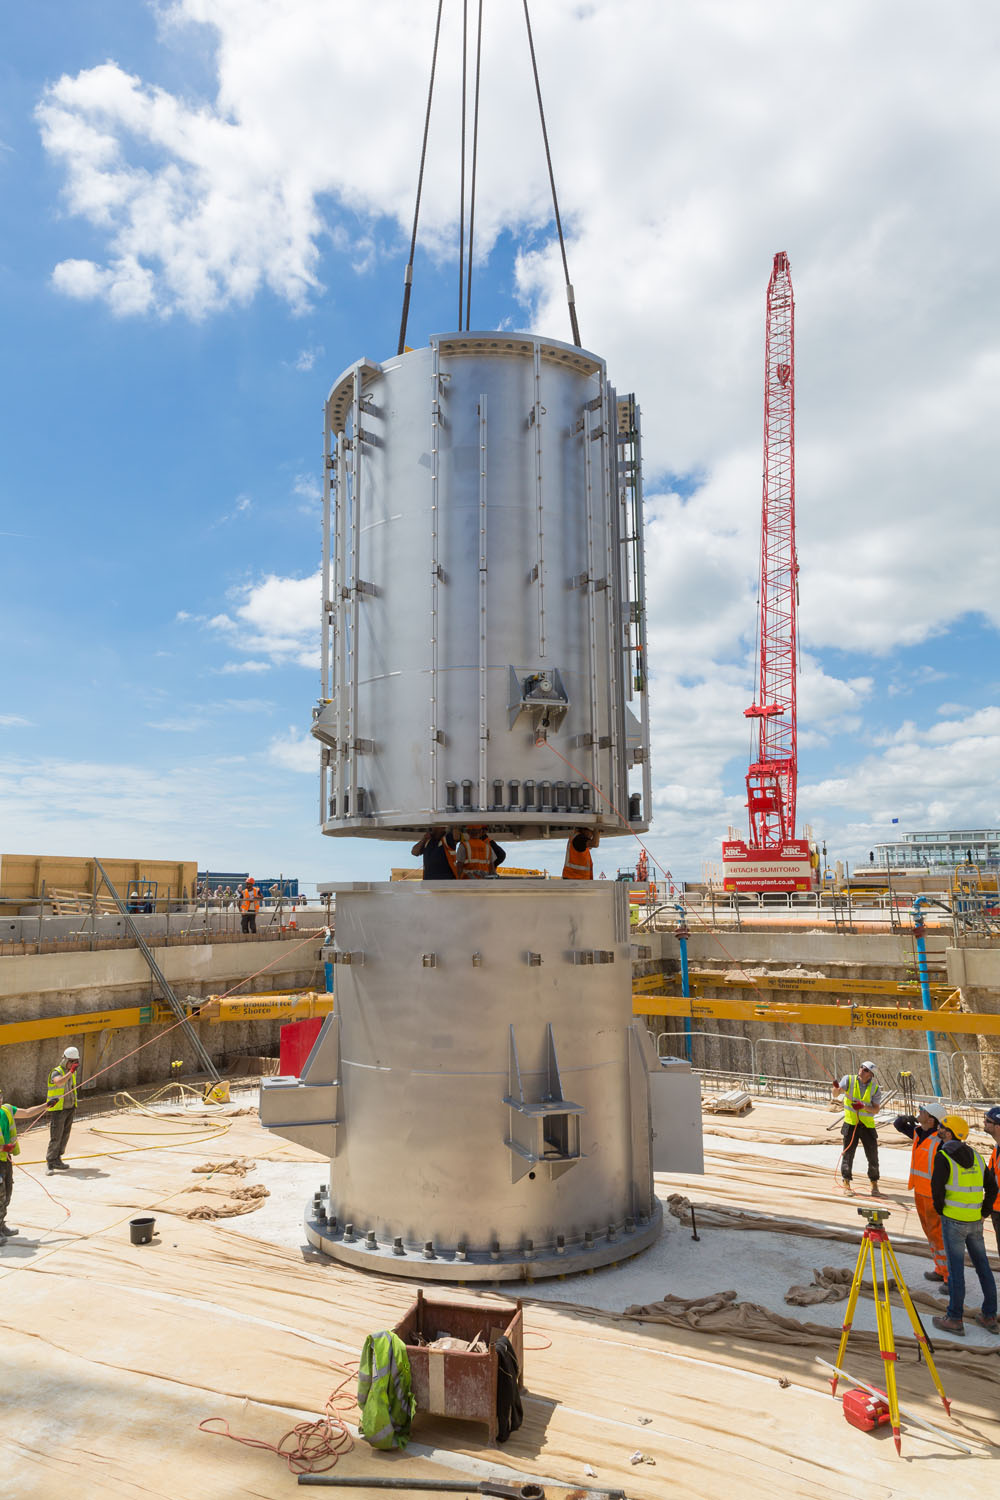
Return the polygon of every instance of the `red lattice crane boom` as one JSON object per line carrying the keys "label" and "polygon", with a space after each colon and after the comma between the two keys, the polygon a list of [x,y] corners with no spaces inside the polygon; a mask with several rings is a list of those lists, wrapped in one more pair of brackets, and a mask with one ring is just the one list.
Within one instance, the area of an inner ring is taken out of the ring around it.
{"label": "red lattice crane boom", "polygon": [[746,773],[749,841],[731,841],[723,845],[724,889],[741,891],[813,889],[813,866],[808,843],[795,837],[797,782],[797,621],[798,567],[795,537],[795,410],[794,299],[787,253],[775,253],[767,294],[766,326],[763,483],[761,534],[758,695],[744,715],[756,723],[756,756]]}

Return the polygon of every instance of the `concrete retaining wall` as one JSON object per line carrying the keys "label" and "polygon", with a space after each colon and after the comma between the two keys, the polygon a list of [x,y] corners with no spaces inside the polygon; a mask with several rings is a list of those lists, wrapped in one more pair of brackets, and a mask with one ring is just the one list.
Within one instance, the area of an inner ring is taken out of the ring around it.
{"label": "concrete retaining wall", "polygon": [[[124,1009],[149,1003],[156,996],[152,976],[139,949],[128,948],[116,951],[10,956],[0,959],[0,1023],[51,1018],[82,1012]],[[182,1060],[184,1072],[196,1072],[199,1066],[183,1026],[151,1042],[152,1028],[141,1026],[77,1036],[67,1033],[58,1038],[0,1046],[0,1076],[7,1099],[26,1105],[44,1098],[47,1075],[67,1044],[77,1045],[84,1056],[86,1075],[121,1060],[100,1078],[100,1090],[126,1088],[145,1082],[170,1080],[172,1061]],[[312,937],[305,943],[282,941],[155,948],[154,957],[180,999],[203,999],[241,984],[240,995],[287,989],[323,989],[322,966],[317,962],[318,940]],[[211,1023],[195,1022],[201,1041],[217,1065],[240,1054],[277,1055],[280,1021]],[[141,1046],[136,1056],[125,1057]]]}

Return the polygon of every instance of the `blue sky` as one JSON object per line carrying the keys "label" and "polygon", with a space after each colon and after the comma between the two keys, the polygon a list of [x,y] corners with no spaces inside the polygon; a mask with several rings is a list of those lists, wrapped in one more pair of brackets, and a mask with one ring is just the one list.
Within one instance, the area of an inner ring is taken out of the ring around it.
{"label": "blue sky", "polygon": [[[294,872],[305,881],[385,874],[403,847],[324,840],[317,830],[315,751],[305,732],[316,693],[321,405],[331,381],[355,358],[394,351],[435,5],[372,0],[364,13],[337,0],[186,0],[171,5],[38,1],[3,9],[0,54],[0,288],[5,344],[0,413],[5,694],[0,705],[0,851],[196,858],[202,866]],[[788,250],[796,292],[802,652],[800,817],[852,864],[893,829],[999,824],[997,397],[1000,375],[996,273],[1000,22],[979,7],[845,3],[832,10],[750,0],[693,8],[666,0],[550,1],[533,19],[583,342],[605,356],[618,389],[635,388],[644,414],[657,820],[650,847],[678,876],[699,877],[730,823],[740,828],[753,669],[765,290],[774,250]],[[518,9],[488,5],[478,266],[473,322],[569,336]],[[409,342],[455,326],[456,38],[448,4]],[[607,870],[632,861],[625,843],[602,849]],[[553,850],[522,855],[555,866]]]}

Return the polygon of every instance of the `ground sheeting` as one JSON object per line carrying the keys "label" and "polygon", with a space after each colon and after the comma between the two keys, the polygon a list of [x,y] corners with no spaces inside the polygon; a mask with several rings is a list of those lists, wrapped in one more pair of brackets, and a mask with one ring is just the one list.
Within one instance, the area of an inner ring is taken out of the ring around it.
{"label": "ground sheeting", "polygon": [[[503,1448],[489,1448],[484,1427],[420,1417],[407,1453],[382,1456],[359,1444],[338,1463],[338,1475],[466,1478],[528,1476],[622,1488],[632,1500],[671,1496],[841,1496],[845,1489],[870,1497],[979,1496],[992,1489],[1000,1440],[1000,1348],[969,1321],[966,1341],[938,1340],[939,1368],[956,1416],[949,1425],[896,1302],[902,1401],[977,1449],[971,1458],[915,1428],[905,1433],[901,1461],[884,1433],[866,1435],[847,1426],[814,1357],[834,1358],[844,1301],[790,1307],[784,1294],[824,1269],[854,1268],[862,1222],[833,1179],[839,1146],[822,1108],[761,1105],[737,1121],[706,1116],[706,1175],[657,1180],[667,1211],[659,1244],[621,1267],[500,1290],[526,1299],[525,1424]],[[306,1200],[326,1176],[325,1161],[269,1135],[238,1104],[228,1109],[103,1119],[73,1130],[70,1173],[45,1177],[39,1132],[26,1135],[10,1218],[23,1232],[0,1252],[6,1420],[0,1429],[0,1468],[21,1500],[50,1495],[61,1480],[79,1497],[287,1496],[297,1488],[281,1459],[198,1431],[204,1417],[223,1416],[233,1432],[275,1441],[294,1423],[319,1414],[370,1332],[394,1323],[413,1298],[413,1285],[337,1266],[306,1249],[300,1221]],[[933,1310],[937,1291],[922,1275],[931,1266],[905,1186],[906,1156],[883,1131],[889,1227],[904,1275],[925,1319]],[[846,1368],[881,1385],[871,1300],[863,1297],[848,1349]],[[251,1213],[215,1220],[186,1217],[194,1210],[238,1207],[236,1189],[268,1188]],[[156,1214],[159,1236],[151,1246],[131,1246],[127,1221],[144,1210]],[[681,1215],[694,1203],[699,1237],[668,1208],[670,1196]],[[698,1309],[689,1302],[727,1291],[736,1299]],[[655,1459],[655,1465],[628,1463],[636,1449]],[[257,1164],[243,1174],[222,1169],[233,1161]]]}

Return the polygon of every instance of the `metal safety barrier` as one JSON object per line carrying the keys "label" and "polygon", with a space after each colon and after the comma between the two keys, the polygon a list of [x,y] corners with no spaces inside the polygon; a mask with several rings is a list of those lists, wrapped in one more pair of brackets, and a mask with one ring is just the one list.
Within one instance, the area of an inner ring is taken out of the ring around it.
{"label": "metal safety barrier", "polygon": [[[885,1092],[897,1087],[902,1058],[916,1099],[934,1097],[926,1048],[870,1045],[862,1049],[850,1044],[809,1043],[776,1037],[750,1038],[741,1035],[677,1028],[659,1032],[654,1039],[658,1056],[685,1056],[690,1041],[692,1066],[699,1075],[715,1084],[735,1082],[760,1095],[792,1099],[815,1100],[828,1098],[834,1080],[856,1073],[862,1061],[870,1059],[876,1063],[876,1074]],[[955,1077],[952,1054],[939,1052],[938,1062],[947,1099],[974,1109],[980,1099]],[[892,1054],[892,1065],[879,1068],[879,1057]]]}

